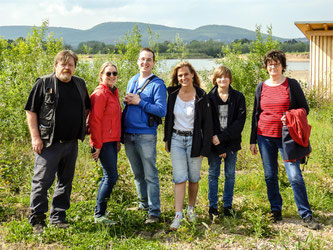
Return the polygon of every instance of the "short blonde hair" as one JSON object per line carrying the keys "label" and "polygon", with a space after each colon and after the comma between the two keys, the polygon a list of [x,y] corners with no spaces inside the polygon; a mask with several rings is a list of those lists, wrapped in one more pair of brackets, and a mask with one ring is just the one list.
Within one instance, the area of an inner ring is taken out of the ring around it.
{"label": "short blonde hair", "polygon": [[216,82],[217,78],[224,76],[229,78],[230,80],[230,85],[232,81],[232,74],[230,69],[224,66],[220,66],[216,68],[213,75],[212,80],[214,86],[218,85],[217,84]]}

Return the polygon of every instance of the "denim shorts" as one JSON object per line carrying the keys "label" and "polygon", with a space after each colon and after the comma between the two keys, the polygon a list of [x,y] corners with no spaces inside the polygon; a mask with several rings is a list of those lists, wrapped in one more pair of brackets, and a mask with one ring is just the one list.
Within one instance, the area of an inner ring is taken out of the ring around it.
{"label": "denim shorts", "polygon": [[192,140],[192,136],[183,136],[173,133],[172,135],[170,153],[171,151],[171,156],[173,171],[173,182],[177,184],[178,183],[182,183],[188,181],[195,183],[200,180],[200,174],[202,159],[201,157],[191,157]]}

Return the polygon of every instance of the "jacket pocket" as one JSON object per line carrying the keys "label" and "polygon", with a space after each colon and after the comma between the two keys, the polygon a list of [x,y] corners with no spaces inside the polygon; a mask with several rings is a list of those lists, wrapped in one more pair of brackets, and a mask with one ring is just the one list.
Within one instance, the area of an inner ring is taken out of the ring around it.
{"label": "jacket pocket", "polygon": [[46,125],[40,124],[39,126],[39,130],[41,139],[49,139],[50,137],[51,131],[51,127],[50,125]]}

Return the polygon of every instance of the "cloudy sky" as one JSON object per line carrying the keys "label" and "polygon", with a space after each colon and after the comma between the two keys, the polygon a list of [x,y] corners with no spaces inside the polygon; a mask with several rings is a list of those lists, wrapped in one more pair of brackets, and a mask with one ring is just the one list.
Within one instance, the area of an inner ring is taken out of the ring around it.
{"label": "cloudy sky", "polygon": [[254,30],[256,24],[261,24],[264,32],[269,24],[273,26],[273,35],[286,38],[304,37],[294,24],[295,21],[333,21],[333,0],[81,0],[0,0],[0,26],[17,25],[33,25],[40,26],[43,20],[49,19],[49,26],[66,27],[81,29],[89,29],[100,23],[122,21],[141,22],[164,25],[174,27],[194,29],[204,25],[214,24],[223,25],[229,25]]}

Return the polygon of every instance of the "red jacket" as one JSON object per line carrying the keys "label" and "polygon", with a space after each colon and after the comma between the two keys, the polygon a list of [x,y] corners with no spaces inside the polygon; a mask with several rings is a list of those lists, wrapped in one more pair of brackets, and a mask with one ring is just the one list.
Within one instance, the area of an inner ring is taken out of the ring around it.
{"label": "red jacket", "polygon": [[119,100],[119,94],[118,89],[115,89],[114,94],[105,84],[100,84],[94,91],[91,96],[91,111],[89,116],[90,138],[90,145],[98,149],[102,148],[103,143],[107,142],[116,141],[120,141],[121,133],[121,106]]}
{"label": "red jacket", "polygon": [[286,125],[289,129],[289,133],[292,139],[298,144],[304,147],[307,147],[309,143],[310,134],[311,130],[311,126],[308,123],[307,118],[307,114],[304,108],[301,108],[297,109],[293,109],[286,112]]}

